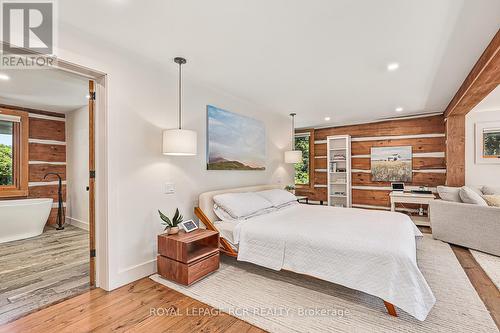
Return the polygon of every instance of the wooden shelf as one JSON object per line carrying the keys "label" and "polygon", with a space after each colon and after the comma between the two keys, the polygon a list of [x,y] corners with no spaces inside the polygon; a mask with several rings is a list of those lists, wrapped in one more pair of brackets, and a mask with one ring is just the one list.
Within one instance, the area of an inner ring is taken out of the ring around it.
{"label": "wooden shelf", "polygon": [[157,258],[158,272],[163,277],[185,285],[189,285],[197,281],[212,272],[218,269],[219,265],[219,236],[218,232],[204,229],[199,229],[189,233],[181,232],[175,235],[170,235],[164,234],[158,236],[158,252],[159,254]]}
{"label": "wooden shelf", "polygon": [[219,248],[217,247],[201,247],[189,252],[188,255],[187,263],[190,263],[198,260],[202,258],[219,252]]}
{"label": "wooden shelf", "polygon": [[[333,206],[341,203],[346,207],[351,207],[351,155],[351,137],[348,135],[335,135],[327,137],[327,186],[328,205]],[[332,194],[335,192],[344,192],[344,195]],[[335,170],[341,169],[346,171],[332,171]],[[336,181],[341,180],[341,182]]]}

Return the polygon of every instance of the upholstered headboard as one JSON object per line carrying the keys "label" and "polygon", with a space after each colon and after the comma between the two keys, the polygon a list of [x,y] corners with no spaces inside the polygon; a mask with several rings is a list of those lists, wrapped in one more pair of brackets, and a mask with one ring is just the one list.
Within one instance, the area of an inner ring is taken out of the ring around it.
{"label": "upholstered headboard", "polygon": [[199,207],[212,223],[218,220],[218,219],[213,210],[214,203],[213,196],[225,193],[248,192],[252,192],[265,190],[272,189],[280,189],[284,186],[274,184],[272,185],[259,185],[246,187],[234,188],[219,190],[211,191],[200,194],[199,199]]}

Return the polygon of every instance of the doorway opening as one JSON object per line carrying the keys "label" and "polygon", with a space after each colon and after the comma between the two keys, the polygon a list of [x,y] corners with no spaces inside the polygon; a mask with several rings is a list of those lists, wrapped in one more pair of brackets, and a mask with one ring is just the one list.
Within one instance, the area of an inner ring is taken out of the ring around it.
{"label": "doorway opening", "polygon": [[95,143],[95,123],[96,82],[87,75],[56,68],[41,70],[6,70],[1,73],[10,79],[0,83],[0,219],[1,223],[0,242],[0,324],[10,321],[40,308],[77,295],[96,285],[95,178],[96,174]]}

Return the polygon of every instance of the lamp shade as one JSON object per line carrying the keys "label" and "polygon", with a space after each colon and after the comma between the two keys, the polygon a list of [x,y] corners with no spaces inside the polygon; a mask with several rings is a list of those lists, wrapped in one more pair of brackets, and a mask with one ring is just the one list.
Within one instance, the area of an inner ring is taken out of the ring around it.
{"label": "lamp shade", "polygon": [[302,151],[296,150],[292,150],[294,151],[286,151],[284,157],[285,163],[295,164],[296,163],[301,163],[302,161]]}
{"label": "lamp shade", "polygon": [[187,156],[197,155],[197,133],[194,131],[182,129],[170,129],[163,131],[163,147],[162,151],[164,155]]}

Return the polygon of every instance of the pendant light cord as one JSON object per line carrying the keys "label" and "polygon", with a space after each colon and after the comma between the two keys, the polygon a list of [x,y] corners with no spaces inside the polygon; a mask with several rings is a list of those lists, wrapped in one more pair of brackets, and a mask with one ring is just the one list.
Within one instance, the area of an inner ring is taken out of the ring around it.
{"label": "pendant light cord", "polygon": [[179,63],[179,102],[179,129],[181,129],[182,120],[182,116],[181,112],[182,108],[182,65],[183,64]]}
{"label": "pendant light cord", "polygon": [[295,142],[294,125],[294,118],[296,114],[295,113],[291,113],[290,116],[292,117],[292,121],[291,136],[291,142],[292,146],[291,149],[292,151],[295,150]]}

